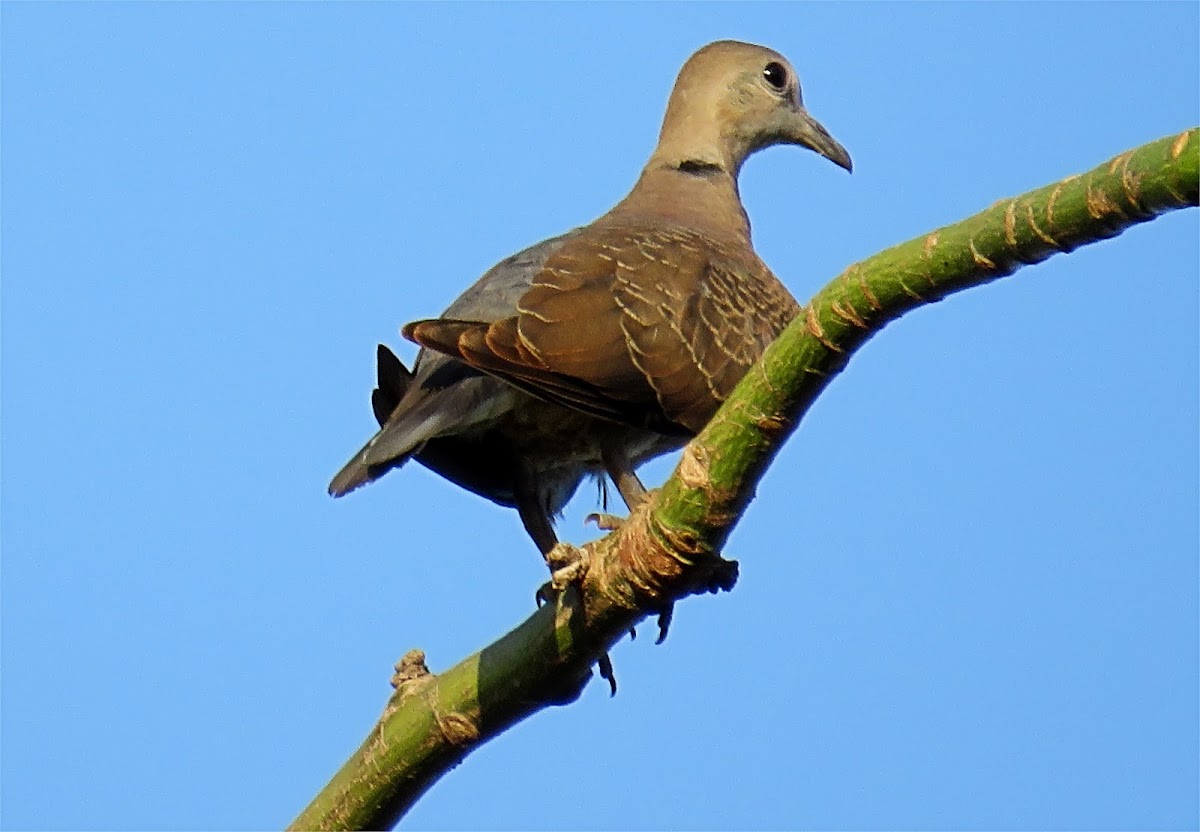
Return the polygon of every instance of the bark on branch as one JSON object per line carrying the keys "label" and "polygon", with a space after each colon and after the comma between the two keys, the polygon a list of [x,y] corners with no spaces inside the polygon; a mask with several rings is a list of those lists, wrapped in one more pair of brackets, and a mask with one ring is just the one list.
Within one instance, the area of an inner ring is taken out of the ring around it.
{"label": "bark on branch", "polygon": [[591,675],[590,667],[636,623],[688,594],[732,588],[737,567],[719,554],[769,462],[823,389],[867,340],[905,312],[961,290],[1007,276],[1023,266],[1116,235],[1131,226],[1200,201],[1200,130],[1194,129],[1128,151],[1090,171],[996,204],[972,217],[884,251],[850,267],[820,291],[744,379],[704,431],[686,447],[673,476],[614,533],[586,546],[591,564],[581,589],[572,588],[493,644],[441,674],[430,674],[419,651],[410,652],[397,666],[396,691],[365,741],[289,828],[296,829],[361,829],[390,827],[440,777],[476,747],[539,709],[575,700]]}

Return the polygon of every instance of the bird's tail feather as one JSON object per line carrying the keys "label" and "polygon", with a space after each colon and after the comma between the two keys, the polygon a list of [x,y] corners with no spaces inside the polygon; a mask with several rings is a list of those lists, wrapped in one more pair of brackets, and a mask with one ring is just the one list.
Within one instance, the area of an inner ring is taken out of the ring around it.
{"label": "bird's tail feather", "polygon": [[[381,429],[386,427],[387,420],[411,385],[413,375],[384,343],[377,346],[377,387],[372,392],[371,402],[374,415]],[[378,440],[378,435],[369,442],[335,475],[328,488],[328,492],[335,497],[340,497],[378,478],[388,471],[405,463],[411,454],[406,454],[387,464],[372,464],[367,462],[368,451]]]}
{"label": "bird's tail feather", "polygon": [[371,464],[368,460],[368,454],[375,441],[374,437],[371,442],[367,443],[334,477],[328,487],[328,493],[335,498],[343,496],[379,478],[392,469],[402,466],[411,457],[411,452],[393,458],[381,463]]}

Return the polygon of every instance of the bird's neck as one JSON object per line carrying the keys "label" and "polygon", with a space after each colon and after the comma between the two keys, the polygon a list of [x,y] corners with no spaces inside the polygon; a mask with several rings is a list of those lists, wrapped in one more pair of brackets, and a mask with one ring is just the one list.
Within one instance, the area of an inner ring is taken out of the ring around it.
{"label": "bird's neck", "polygon": [[678,162],[666,162],[656,157],[650,161],[629,195],[610,211],[601,221],[616,223],[668,223],[700,232],[708,236],[749,246],[751,242],[750,224],[739,197],[736,178],[727,171],[721,163],[689,158]]}

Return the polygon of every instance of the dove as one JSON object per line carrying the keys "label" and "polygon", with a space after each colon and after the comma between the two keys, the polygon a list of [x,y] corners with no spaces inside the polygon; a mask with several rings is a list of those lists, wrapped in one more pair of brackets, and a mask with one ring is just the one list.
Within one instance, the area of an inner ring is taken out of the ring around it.
{"label": "dove", "polygon": [[328,492],[340,497],[415,459],[443,477],[497,504],[515,508],[529,536],[547,560],[558,542],[552,523],[585,478],[610,478],[630,510],[647,494],[635,470],[647,460],[678,449],[701,430],[766,347],[800,311],[800,305],[753,250],[749,220],[737,190],[741,166],[753,152],[775,145],[803,146],[850,172],[851,156],[805,108],[796,71],[784,56],[764,46],[721,40],[701,48],[683,65],[671,93],[656,147],[628,196],[594,222],[537,244],[496,264],[437,317],[406,324],[402,334],[422,347],[411,372],[383,345],[377,354],[378,384],[371,401],[381,428],[332,480]]}

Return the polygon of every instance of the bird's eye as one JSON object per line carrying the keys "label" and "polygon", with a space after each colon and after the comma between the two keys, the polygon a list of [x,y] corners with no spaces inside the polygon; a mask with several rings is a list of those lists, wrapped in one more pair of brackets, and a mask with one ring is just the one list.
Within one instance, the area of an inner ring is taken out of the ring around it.
{"label": "bird's eye", "polygon": [[777,62],[770,62],[763,68],[763,76],[769,86],[776,91],[781,91],[785,89],[788,83],[788,73],[786,68],[781,64]]}

